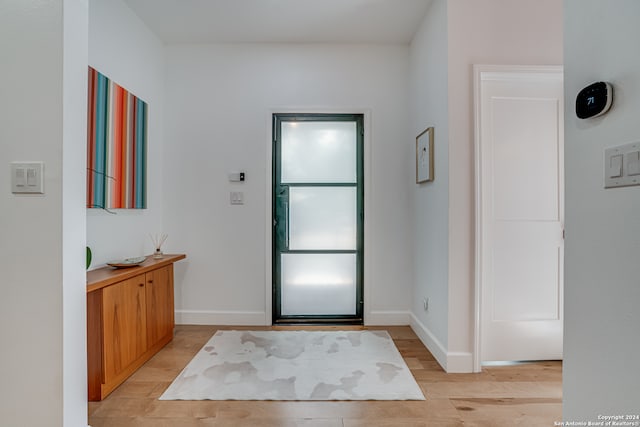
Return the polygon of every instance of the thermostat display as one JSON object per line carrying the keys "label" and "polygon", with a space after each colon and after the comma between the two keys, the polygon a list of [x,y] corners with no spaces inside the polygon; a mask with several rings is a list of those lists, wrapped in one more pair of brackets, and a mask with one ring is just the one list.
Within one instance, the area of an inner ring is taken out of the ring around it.
{"label": "thermostat display", "polygon": [[612,103],[613,91],[611,85],[606,82],[596,82],[582,89],[577,96],[576,101],[576,113],[578,118],[583,119],[600,116],[607,112],[610,108]]}

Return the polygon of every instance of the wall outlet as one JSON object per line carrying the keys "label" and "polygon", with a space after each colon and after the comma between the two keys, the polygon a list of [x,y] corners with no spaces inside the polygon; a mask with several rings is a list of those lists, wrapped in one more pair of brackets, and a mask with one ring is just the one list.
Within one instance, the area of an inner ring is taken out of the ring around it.
{"label": "wall outlet", "polygon": [[427,297],[423,298],[423,307],[425,311],[428,311],[429,307],[429,298],[425,298]]}

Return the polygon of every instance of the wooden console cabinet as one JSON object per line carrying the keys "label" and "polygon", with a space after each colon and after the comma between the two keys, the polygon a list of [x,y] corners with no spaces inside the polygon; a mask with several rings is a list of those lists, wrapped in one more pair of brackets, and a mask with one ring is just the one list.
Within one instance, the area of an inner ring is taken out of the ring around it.
{"label": "wooden console cabinet", "polygon": [[87,276],[88,397],[90,401],[98,401],[103,399],[155,354],[173,338],[174,318],[173,263],[186,257],[183,253],[176,255],[166,255],[157,261],[150,256],[140,266],[122,269],[113,269],[109,267],[88,271]]}

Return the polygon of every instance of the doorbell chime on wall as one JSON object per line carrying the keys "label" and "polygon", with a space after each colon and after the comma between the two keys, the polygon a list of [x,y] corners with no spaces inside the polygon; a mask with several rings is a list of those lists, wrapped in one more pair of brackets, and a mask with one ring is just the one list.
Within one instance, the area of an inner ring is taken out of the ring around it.
{"label": "doorbell chime on wall", "polygon": [[586,87],[579,92],[576,99],[576,113],[578,118],[585,119],[600,116],[606,113],[611,107],[613,99],[613,90],[611,84],[607,82],[596,82]]}

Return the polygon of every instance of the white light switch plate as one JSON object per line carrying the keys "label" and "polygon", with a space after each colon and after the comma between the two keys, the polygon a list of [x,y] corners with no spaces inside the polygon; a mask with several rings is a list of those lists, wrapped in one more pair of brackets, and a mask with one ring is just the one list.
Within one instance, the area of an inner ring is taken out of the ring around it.
{"label": "white light switch plate", "polygon": [[231,192],[230,195],[230,203],[233,205],[240,205],[244,204],[244,193],[242,192]]}
{"label": "white light switch plate", "polygon": [[638,172],[639,167],[638,163],[640,148],[640,142],[636,142],[605,149],[604,162],[604,174],[605,188],[611,188],[640,185],[640,176]]}
{"label": "white light switch plate", "polygon": [[12,193],[17,194],[44,194],[44,162],[11,162],[11,185]]}

